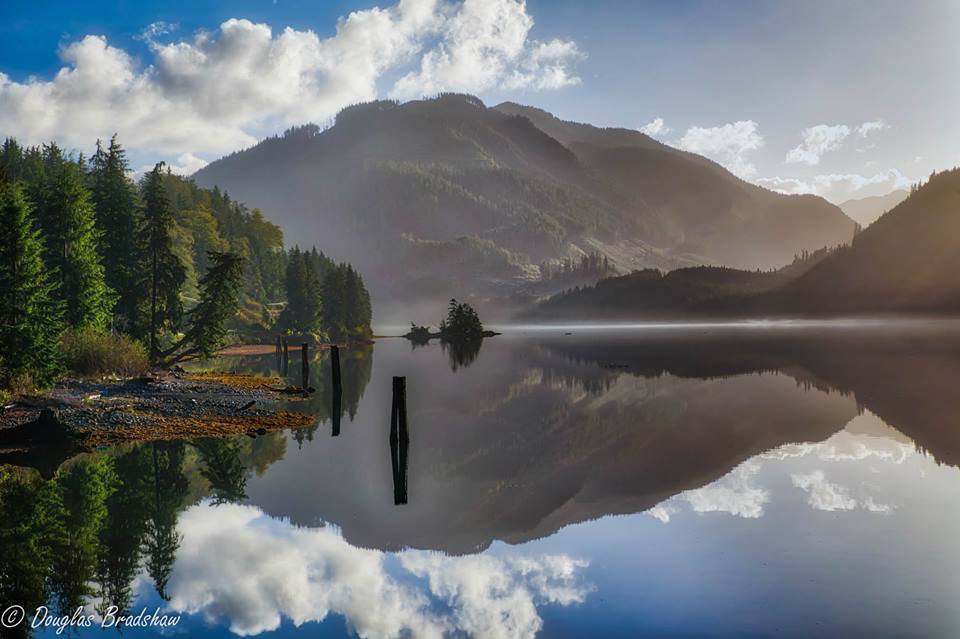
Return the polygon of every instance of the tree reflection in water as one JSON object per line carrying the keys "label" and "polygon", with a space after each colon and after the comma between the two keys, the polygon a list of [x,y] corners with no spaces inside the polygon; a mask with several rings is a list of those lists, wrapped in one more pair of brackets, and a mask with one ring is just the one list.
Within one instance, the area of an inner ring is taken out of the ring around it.
{"label": "tree reflection in water", "polygon": [[[0,599],[0,608],[17,604],[29,609],[48,604],[57,615],[68,615],[93,601],[101,614],[111,605],[128,612],[134,602],[133,584],[142,566],[162,599],[169,599],[167,589],[181,539],[176,527],[180,513],[209,494],[217,504],[245,499],[246,478],[251,469],[263,468],[284,455],[286,438],[283,433],[272,433],[253,441],[241,438],[179,442],[154,442],[76,458],[61,467],[53,479],[44,481],[34,469],[0,467]],[[29,636],[27,627],[9,631],[15,636]]]}

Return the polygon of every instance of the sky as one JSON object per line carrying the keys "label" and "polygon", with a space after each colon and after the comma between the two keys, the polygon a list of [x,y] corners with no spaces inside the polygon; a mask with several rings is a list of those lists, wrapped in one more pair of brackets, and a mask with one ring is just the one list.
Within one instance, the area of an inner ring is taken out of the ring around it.
{"label": "sky", "polygon": [[936,0],[908,3],[897,0],[592,0],[385,0],[360,2],[275,0],[138,2],[131,0],[72,2],[4,0],[0,9],[0,133],[33,145],[54,140],[69,149],[89,154],[96,139],[118,134],[136,170],[164,160],[182,174],[298,123],[328,124],[344,106],[377,98],[414,99],[444,91],[469,92],[491,105],[507,99],[544,108],[565,119],[638,129],[668,144],[706,155],[745,179],[782,192],[813,192],[836,202],[906,188],[935,171],[960,165],[960,129],[953,120],[960,111],[960,1]]}

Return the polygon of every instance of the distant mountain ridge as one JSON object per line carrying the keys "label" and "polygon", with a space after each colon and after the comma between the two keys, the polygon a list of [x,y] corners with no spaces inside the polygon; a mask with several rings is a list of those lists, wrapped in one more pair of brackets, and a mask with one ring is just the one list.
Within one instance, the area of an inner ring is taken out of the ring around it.
{"label": "distant mountain ridge", "polygon": [[838,208],[815,196],[785,196],[744,182],[708,159],[668,147],[638,132],[564,122],[543,111],[506,103],[490,109],[475,97],[451,94],[403,104],[383,100],[344,109],[330,128],[300,127],[214,162],[194,174],[197,184],[225,189],[248,205],[270,209],[292,243],[315,243],[336,259],[349,259],[368,274],[373,294],[393,298],[508,295],[539,277],[539,262],[597,252],[607,257],[622,272],[644,267],[672,268],[696,264],[722,264],[746,268],[782,266],[800,252],[848,241],[855,226]]}
{"label": "distant mountain ridge", "polygon": [[864,227],[870,225],[886,212],[892,209],[908,197],[909,191],[900,189],[880,196],[872,196],[856,199],[849,199],[838,205],[849,217]]}
{"label": "distant mountain ridge", "polygon": [[595,318],[606,317],[750,316],[767,315],[840,315],[875,313],[960,313],[960,190],[960,168],[936,174],[903,201],[857,235],[850,245],[802,256],[794,265],[771,273],[715,268],[686,268],[664,274],[649,270],[599,281],[598,285],[555,295],[530,313],[538,317]]}

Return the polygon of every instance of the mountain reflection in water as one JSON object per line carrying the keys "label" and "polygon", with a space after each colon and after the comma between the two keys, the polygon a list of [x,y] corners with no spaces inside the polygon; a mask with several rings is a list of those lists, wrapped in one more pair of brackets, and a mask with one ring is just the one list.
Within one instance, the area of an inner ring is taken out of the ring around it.
{"label": "mountain reflection in water", "polygon": [[[827,551],[802,541],[802,531],[828,526],[815,512],[874,518],[859,523],[863,546],[881,553],[899,551],[873,542],[908,516],[928,522],[936,513],[917,510],[924,501],[911,487],[929,474],[955,495],[960,481],[953,467],[960,463],[959,397],[952,390],[960,379],[960,330],[952,324],[917,327],[908,324],[839,331],[817,327],[749,331],[715,328],[571,335],[550,331],[490,339],[455,366],[438,345],[413,350],[400,341],[380,341],[373,349],[343,350],[343,408],[330,393],[329,367],[323,358],[311,367],[317,393],[298,407],[319,416],[312,429],[264,437],[147,444],[83,456],[63,464],[51,482],[24,468],[6,467],[0,494],[0,591],[3,601],[32,607],[48,600],[58,609],[109,602],[128,608],[155,602],[242,635],[322,621],[332,614],[343,617],[354,631],[364,636],[531,636],[555,619],[573,634],[591,634],[606,625],[613,634],[701,634],[710,615],[722,614],[717,627],[764,634],[774,631],[764,614],[734,619],[729,579],[718,580],[722,591],[691,593],[678,557],[657,551],[675,544],[644,522],[695,531],[734,554],[742,542],[723,524],[701,529],[697,515],[721,512],[747,523],[777,512],[750,551],[760,556],[784,538],[806,550],[797,566],[781,551],[773,557],[783,596],[768,608],[790,615],[789,597],[814,597],[795,582],[801,564],[843,582],[845,566],[815,561]],[[404,450],[391,436],[392,376],[406,376],[410,436]],[[931,602],[924,622],[934,636],[955,623],[945,602]],[[864,627],[862,617],[826,611],[827,634]],[[659,586],[616,565],[641,561],[664,565]],[[711,609],[672,622],[666,609],[686,610],[705,595],[730,617]],[[916,593],[936,592],[935,567],[907,578]],[[272,357],[231,359],[234,370],[269,370]],[[317,429],[334,424],[333,410],[345,419],[340,437],[315,439]],[[960,526],[952,520],[922,536],[934,545]],[[647,543],[603,543],[642,529]],[[605,516],[636,513],[650,515],[639,520]],[[630,610],[650,610],[642,622]],[[895,596],[877,589],[876,599]]]}

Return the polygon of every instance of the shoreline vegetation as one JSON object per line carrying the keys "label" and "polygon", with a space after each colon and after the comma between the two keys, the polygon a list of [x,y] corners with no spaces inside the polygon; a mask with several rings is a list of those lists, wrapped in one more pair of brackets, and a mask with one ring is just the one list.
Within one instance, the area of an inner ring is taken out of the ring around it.
{"label": "shoreline vegetation", "polygon": [[210,359],[227,346],[281,334],[316,345],[370,342],[372,313],[370,297],[360,273],[349,262],[338,263],[316,249],[286,248],[282,231],[257,209],[250,210],[217,188],[204,189],[159,163],[135,181],[124,150],[114,136],[106,146],[98,142],[92,157],[67,153],[54,143],[25,148],[9,137],[0,146],[0,291],[0,440],[8,452],[32,455],[31,447],[53,450],[62,445],[87,447],[120,441],[251,433],[313,424],[315,417],[284,411],[279,398],[292,393],[263,379],[255,389],[234,376],[205,381],[182,372],[176,362]]}

